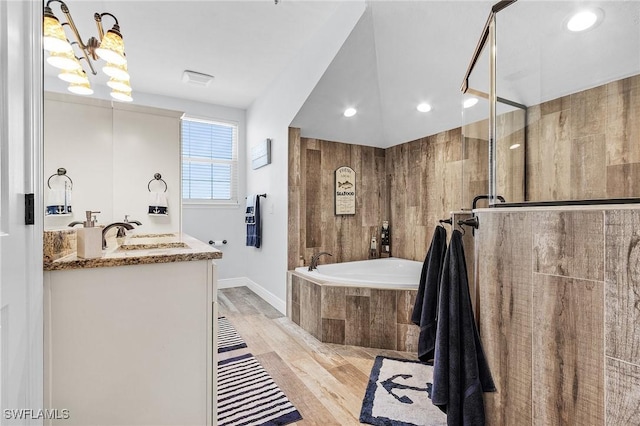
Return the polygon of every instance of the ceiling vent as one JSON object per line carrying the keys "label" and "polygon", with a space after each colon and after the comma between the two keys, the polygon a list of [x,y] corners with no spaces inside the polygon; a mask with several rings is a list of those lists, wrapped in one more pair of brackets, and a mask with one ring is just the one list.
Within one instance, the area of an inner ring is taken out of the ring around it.
{"label": "ceiling vent", "polygon": [[190,84],[197,86],[208,87],[213,80],[215,76],[188,70],[184,70],[182,78],[182,82]]}

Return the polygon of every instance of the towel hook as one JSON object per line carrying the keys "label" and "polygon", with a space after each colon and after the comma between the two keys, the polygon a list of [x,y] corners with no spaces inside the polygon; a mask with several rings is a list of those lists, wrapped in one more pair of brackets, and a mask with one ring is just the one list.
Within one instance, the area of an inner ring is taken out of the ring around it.
{"label": "towel hook", "polygon": [[161,174],[159,173],[155,173],[154,175],[154,179],[150,180],[148,184],[148,191],[151,192],[151,188],[150,187],[151,183],[155,180],[157,181],[161,181],[165,186],[164,192],[167,192],[168,187],[167,183],[163,180]]}
{"label": "towel hook", "polygon": [[473,216],[473,217],[463,220],[458,220],[457,222],[461,229],[464,231],[463,225],[464,226],[471,226],[474,230],[479,228],[479,220],[477,216]]}
{"label": "towel hook", "polygon": [[67,172],[65,168],[58,168],[56,173],[50,176],[47,181],[47,185],[49,189],[51,189],[50,180],[55,176],[61,176],[66,178],[70,181],[71,189],[73,189],[73,182],[71,178],[66,174]]}

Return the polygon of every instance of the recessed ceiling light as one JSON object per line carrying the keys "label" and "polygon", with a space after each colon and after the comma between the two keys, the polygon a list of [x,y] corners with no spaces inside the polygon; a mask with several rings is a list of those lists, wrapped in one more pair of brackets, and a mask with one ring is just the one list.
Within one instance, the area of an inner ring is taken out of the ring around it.
{"label": "recessed ceiling light", "polygon": [[521,145],[518,143],[512,145],[508,148],[512,150],[519,148]]}
{"label": "recessed ceiling light", "polygon": [[591,10],[584,10],[574,14],[570,17],[566,23],[566,27],[569,31],[574,32],[579,32],[584,31],[593,27],[599,20],[602,16],[603,12],[599,9],[593,9]]}
{"label": "recessed ceiling light", "polygon": [[425,103],[419,103],[421,104],[417,105],[417,110],[421,112],[428,112],[431,110],[431,106],[429,104]]}
{"label": "recessed ceiling light", "polygon": [[358,111],[354,108],[347,108],[344,112],[344,116],[346,117],[350,117],[354,116],[357,112]]}
{"label": "recessed ceiling light", "polygon": [[466,99],[463,103],[463,107],[465,108],[469,108],[477,104],[478,100],[477,98],[473,97]]}

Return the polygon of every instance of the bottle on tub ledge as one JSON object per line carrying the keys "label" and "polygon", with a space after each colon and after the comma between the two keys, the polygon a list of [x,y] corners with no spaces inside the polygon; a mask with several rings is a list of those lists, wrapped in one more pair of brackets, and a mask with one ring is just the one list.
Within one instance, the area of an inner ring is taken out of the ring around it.
{"label": "bottle on tub ledge", "polygon": [[369,259],[374,259],[379,257],[378,255],[377,242],[376,237],[374,234],[371,238],[370,244],[370,248]]}
{"label": "bottle on tub ledge", "polygon": [[381,242],[380,257],[391,257],[390,244],[390,229],[388,221],[383,221],[381,232]]}

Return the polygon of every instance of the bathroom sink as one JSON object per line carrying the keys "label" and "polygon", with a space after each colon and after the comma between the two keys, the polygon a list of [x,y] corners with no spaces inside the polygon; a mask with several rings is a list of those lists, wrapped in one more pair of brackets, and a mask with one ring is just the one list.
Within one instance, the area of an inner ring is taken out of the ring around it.
{"label": "bathroom sink", "polygon": [[129,237],[133,239],[133,238],[137,239],[142,238],[157,238],[170,237],[174,237],[175,239],[176,235],[173,233],[155,233],[157,234],[150,233],[146,233],[148,234],[134,234]]}
{"label": "bathroom sink", "polygon": [[164,242],[130,243],[121,244],[118,248],[121,250],[145,250],[156,249],[179,248],[190,248],[186,243],[179,241],[168,241]]}

